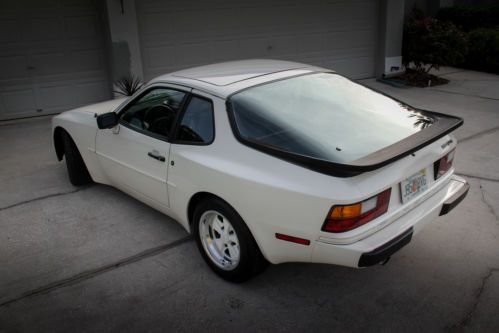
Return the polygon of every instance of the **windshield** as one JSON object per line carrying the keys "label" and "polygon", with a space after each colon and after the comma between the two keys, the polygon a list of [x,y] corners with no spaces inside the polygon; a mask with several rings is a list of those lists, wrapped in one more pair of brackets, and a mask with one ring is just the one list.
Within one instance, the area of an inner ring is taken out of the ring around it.
{"label": "windshield", "polygon": [[435,120],[407,106],[334,73],[317,73],[287,79],[253,87],[235,94],[230,99],[231,110],[238,134],[242,139],[292,153],[343,164],[359,159],[399,141],[431,125]]}

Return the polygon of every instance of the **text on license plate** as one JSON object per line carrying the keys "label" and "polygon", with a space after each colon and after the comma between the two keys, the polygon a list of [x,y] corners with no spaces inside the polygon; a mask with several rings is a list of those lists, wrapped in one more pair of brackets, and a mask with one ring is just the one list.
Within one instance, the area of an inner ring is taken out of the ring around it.
{"label": "text on license plate", "polygon": [[418,172],[407,178],[400,183],[401,197],[402,202],[405,203],[410,200],[419,195],[419,194],[427,189],[427,180],[426,169],[423,169]]}

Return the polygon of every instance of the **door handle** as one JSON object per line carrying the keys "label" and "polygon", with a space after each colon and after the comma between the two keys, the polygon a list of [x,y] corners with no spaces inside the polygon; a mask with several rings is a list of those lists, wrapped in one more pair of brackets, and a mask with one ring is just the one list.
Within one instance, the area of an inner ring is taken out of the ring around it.
{"label": "door handle", "polygon": [[162,162],[165,162],[165,157],[160,155],[159,154],[158,152],[154,151],[150,152],[148,152],[148,156],[152,158],[156,159]]}

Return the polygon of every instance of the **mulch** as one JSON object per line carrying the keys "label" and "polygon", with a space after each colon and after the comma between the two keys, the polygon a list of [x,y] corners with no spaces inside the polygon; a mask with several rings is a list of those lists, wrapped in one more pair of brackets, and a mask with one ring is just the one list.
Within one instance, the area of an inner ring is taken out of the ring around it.
{"label": "mulch", "polygon": [[446,84],[450,81],[446,79],[431,74],[408,69],[407,68],[405,73],[395,77],[389,78],[392,80],[402,81],[405,85],[419,87],[428,87]]}

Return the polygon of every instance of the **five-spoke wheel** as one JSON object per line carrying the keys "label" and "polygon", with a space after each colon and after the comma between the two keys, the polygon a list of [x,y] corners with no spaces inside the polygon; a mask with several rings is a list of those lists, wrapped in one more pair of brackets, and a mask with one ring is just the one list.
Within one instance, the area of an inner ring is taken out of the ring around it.
{"label": "five-spoke wheel", "polygon": [[220,213],[213,210],[204,212],[200,219],[199,228],[200,238],[204,248],[209,257],[216,265],[225,270],[231,270],[238,266],[240,258],[240,250],[238,237],[230,221]]}
{"label": "five-spoke wheel", "polygon": [[243,220],[235,210],[224,201],[215,197],[209,197],[199,203],[195,208],[192,221],[192,229],[195,236],[198,247],[203,257],[212,270],[225,279],[235,282],[242,282],[252,277],[262,271],[266,267],[267,262],[262,255],[251,233]]}

